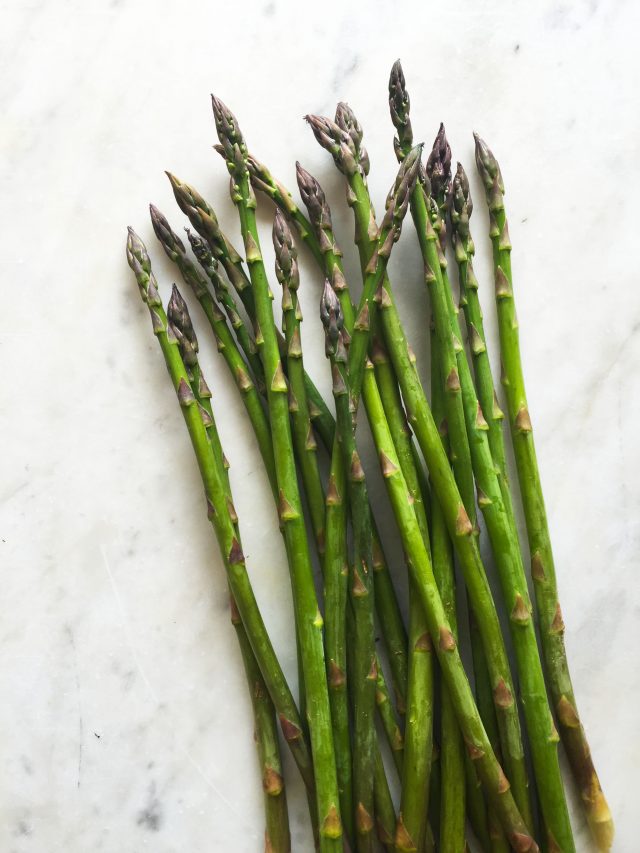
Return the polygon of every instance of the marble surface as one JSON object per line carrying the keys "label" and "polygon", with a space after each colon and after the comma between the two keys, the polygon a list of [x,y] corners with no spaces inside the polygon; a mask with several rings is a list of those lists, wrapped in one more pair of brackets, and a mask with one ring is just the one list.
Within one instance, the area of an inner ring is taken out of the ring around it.
{"label": "marble surface", "polygon": [[[153,240],[145,206],[152,200],[182,227],[163,170],[170,169],[212,198],[230,232],[237,235],[225,168],[211,147],[215,134],[207,95],[213,90],[234,109],[255,152],[290,186],[296,157],[323,181],[331,197],[349,271],[357,271],[341,180],[301,119],[306,112],[332,113],[337,99],[349,100],[363,123],[372,163],[371,190],[380,207],[395,171],[385,90],[391,62],[401,55],[412,98],[415,136],[429,142],[444,119],[454,151],[473,175],[477,264],[490,333],[495,343],[484,208],[472,163],[472,128],[484,134],[500,158],[507,185],[522,344],[555,549],[575,688],[598,767],[617,823],[616,853],[637,851],[638,705],[640,701],[638,553],[639,549],[640,293],[635,252],[637,233],[640,68],[636,39],[640,17],[633,0],[452,3],[301,4],[280,0],[234,6],[197,2],[181,7],[142,0],[7,1],[0,35],[2,310],[0,317],[2,380],[0,684],[0,848],[7,853],[123,853],[262,849],[261,801],[247,695],[229,616],[222,567],[205,517],[197,473],[177,406],[124,256],[125,225],[132,223],[149,243],[165,297],[174,274]],[[203,356],[228,457],[253,582],[285,671],[296,681],[287,571],[259,457],[231,382],[203,332]],[[408,228],[391,261],[399,302],[422,369],[426,370],[427,310],[415,240]],[[319,278],[303,253],[304,340],[309,370],[327,395],[329,387],[316,311]],[[290,796],[295,851],[309,850],[304,800],[295,781]],[[574,808],[578,850],[592,851],[579,813]],[[268,206],[260,208],[269,262]]]}

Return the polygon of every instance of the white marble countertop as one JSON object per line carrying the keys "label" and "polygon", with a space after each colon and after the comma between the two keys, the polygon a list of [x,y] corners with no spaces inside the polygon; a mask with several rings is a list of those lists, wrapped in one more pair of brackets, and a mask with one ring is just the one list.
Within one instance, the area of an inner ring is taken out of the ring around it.
{"label": "white marble countertop", "polygon": [[[391,62],[401,56],[410,90],[414,131],[430,145],[440,120],[445,121],[454,153],[474,176],[477,264],[490,334],[495,342],[484,207],[473,167],[471,130],[482,132],[498,155],[506,182],[525,367],[556,554],[574,684],[598,768],[617,824],[616,853],[637,851],[637,787],[640,762],[638,632],[640,284],[635,253],[640,174],[638,6],[630,0],[452,3],[299,4],[286,0],[265,0],[232,13],[233,4],[193,3],[179,7],[139,0],[8,1],[3,14],[0,145],[3,310],[0,327],[4,403],[0,409],[3,442],[0,515],[2,582],[0,622],[0,850],[10,853],[123,853],[222,850],[253,853],[262,849],[262,808],[246,690],[229,616],[222,567],[207,522],[186,432],[124,254],[125,226],[132,223],[148,242],[165,297],[174,274],[151,234],[146,203],[153,201],[182,228],[163,169],[170,169],[211,197],[230,232],[237,234],[224,165],[211,149],[214,133],[208,95],[213,90],[234,109],[255,152],[292,187],[296,157],[320,178],[329,192],[350,271],[357,267],[340,177],[301,119],[306,112],[332,113],[337,99],[349,100],[363,123],[372,164],[370,186],[379,207],[396,171],[385,92]],[[225,368],[202,333],[203,357],[227,454],[253,580],[286,674],[296,678],[287,571],[256,446]],[[422,366],[427,345],[427,309],[415,240],[407,228],[391,266],[410,337]],[[303,252],[304,337],[308,368],[328,397],[329,385],[316,313],[319,279]],[[296,781],[290,797],[295,851],[309,850],[304,801]],[[593,850],[576,810],[578,850]],[[270,210],[262,207],[266,246]]]}

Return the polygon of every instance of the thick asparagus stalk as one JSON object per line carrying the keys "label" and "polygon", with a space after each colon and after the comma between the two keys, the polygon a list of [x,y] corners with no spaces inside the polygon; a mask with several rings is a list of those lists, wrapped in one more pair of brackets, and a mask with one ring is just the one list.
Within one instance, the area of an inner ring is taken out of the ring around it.
{"label": "thick asparagus stalk", "polygon": [[202,413],[191,388],[188,374],[179,351],[177,337],[170,328],[162,304],[146,247],[130,227],[127,242],[127,260],[136,277],[142,299],[149,309],[154,333],[157,337],[183,413],[203,482],[209,517],[218,540],[230,587],[257,662],[277,712],[283,733],[309,792],[314,793],[315,787],[311,756],[302,733],[302,724],[294,701],[268,636],[249,580],[244,557],[227,497],[223,476],[216,463]]}
{"label": "thick asparagus stalk", "polygon": [[288,225],[280,212],[276,211],[273,228],[273,240],[276,256],[275,266],[276,276],[283,289],[282,305],[287,353],[287,372],[289,383],[289,408],[291,415],[293,439],[297,454],[319,555],[325,551],[325,517],[324,498],[318,466],[316,442],[309,415],[304,377],[304,370],[300,326],[302,316],[297,295],[299,276],[296,251]]}
{"label": "thick asparagus stalk", "polygon": [[246,147],[235,117],[219,99],[211,97],[219,140],[225,151],[227,166],[232,179],[233,198],[237,205],[254,297],[257,326],[262,340],[261,353],[266,383],[277,481],[279,490],[280,514],[287,542],[297,625],[307,701],[307,710],[316,784],[321,853],[340,850],[342,833],[329,701],[323,651],[322,622],[314,587],[312,568],[298,488],[288,409],[287,388],[279,352],[268,281],[262,258],[255,214],[255,200],[251,187],[246,160]]}
{"label": "thick asparagus stalk", "polygon": [[589,824],[600,849],[607,850],[611,847],[614,833],[613,821],[594,766],[585,732],[578,713],[564,645],[564,626],[559,601],[556,574],[525,386],[519,344],[519,326],[516,318],[511,265],[511,245],[504,203],[504,185],[499,165],[484,141],[476,135],[476,163],[485,188],[490,215],[490,236],[492,241],[495,272],[495,291],[508,415],[526,521],[541,640],[549,688],[561,735],[574,777],[579,788]]}
{"label": "thick asparagus stalk", "polygon": [[[167,173],[177,202],[182,211],[187,215],[193,227],[207,242],[215,258],[219,259],[240,299],[254,327],[257,323],[255,302],[251,280],[244,271],[241,258],[229,241],[221,232],[215,213],[200,194],[193,188],[177,179],[174,175]],[[310,413],[314,426],[325,444],[331,446],[335,427],[333,417],[322,397],[310,378],[305,374]],[[281,358],[286,357],[286,343],[283,336],[277,333],[277,341]]]}
{"label": "thick asparagus stalk", "polygon": [[343,457],[343,466],[348,472],[347,483],[353,528],[354,547],[350,575],[350,601],[354,613],[352,665],[350,679],[353,702],[354,735],[353,754],[353,769],[357,849],[363,853],[373,850],[375,743],[374,714],[377,673],[374,644],[373,595],[372,581],[373,577],[370,516],[366,481],[355,442],[355,424],[350,407],[352,396],[340,304],[328,280],[326,279],[319,312],[325,329],[325,348],[332,365],[333,393],[336,403],[338,445]]}
{"label": "thick asparagus stalk", "polygon": [[[230,590],[230,603],[231,621],[235,629],[248,682],[255,723],[255,737],[261,766],[266,818],[265,849],[274,853],[289,853],[291,844],[286,799],[275,717],[274,708],[242,622],[237,606]],[[199,406],[216,464],[222,478],[229,515],[239,538],[238,523],[229,480],[228,471],[211,405],[211,393],[202,374],[197,356],[198,344],[187,306],[175,284],[166,312],[169,325],[177,339],[182,359],[189,376],[191,389]]]}
{"label": "thick asparagus stalk", "polygon": [[[452,531],[450,517],[447,523],[458,551],[469,594],[471,608],[475,611],[485,648],[500,729],[505,768],[516,800],[528,826],[532,826],[532,819],[518,714],[510,669],[493,599],[482,567],[483,589],[476,589],[467,559],[481,565],[475,527],[466,508],[470,499],[466,489],[460,493],[470,533],[468,537],[455,539],[455,526]],[[425,266],[425,279],[429,285],[436,330],[442,349],[442,378],[445,384],[446,399],[455,402],[458,417],[461,398],[461,387],[451,331],[447,332],[447,304],[441,266],[442,251],[429,217],[428,202],[423,186],[418,186],[412,200],[412,212]],[[390,100],[391,116],[399,136],[394,143],[397,156],[401,157],[411,143],[412,135],[409,113],[409,98],[400,64],[396,63],[392,69],[390,85]],[[397,371],[404,381],[403,395],[414,399],[408,406],[414,411],[416,419],[414,427],[437,490],[434,467],[426,456],[433,420],[429,417],[427,402],[416,375],[404,377],[398,365]],[[382,313],[387,322],[389,336],[396,340],[395,352],[399,365],[406,360],[403,343],[404,334],[394,310]],[[446,516],[450,499],[439,493],[440,504]],[[472,480],[471,467],[465,472],[461,469],[460,475]],[[464,542],[472,553],[463,555],[460,547]]]}

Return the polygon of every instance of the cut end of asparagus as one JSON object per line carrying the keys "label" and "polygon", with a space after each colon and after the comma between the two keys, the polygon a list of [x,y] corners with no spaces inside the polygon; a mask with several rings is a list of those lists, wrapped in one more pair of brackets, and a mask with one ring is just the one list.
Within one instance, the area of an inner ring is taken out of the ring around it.
{"label": "cut end of asparagus", "polygon": [[444,124],[441,123],[431,151],[427,159],[426,172],[431,184],[431,190],[439,201],[444,199],[448,196],[451,179],[451,150],[446,135]]}
{"label": "cut end of asparagus", "polygon": [[334,356],[337,352],[344,320],[339,300],[329,280],[325,279],[323,290],[320,303],[320,315],[325,333],[325,350],[328,357]]}
{"label": "cut end of asparagus", "polygon": [[297,253],[290,228],[284,216],[280,210],[276,209],[272,233],[275,252],[275,266],[276,276],[281,285],[291,290],[297,290],[299,283],[299,272],[297,260]]}
{"label": "cut end of asparagus", "polygon": [[401,160],[407,149],[412,146],[413,136],[409,114],[410,108],[410,101],[400,60],[398,58],[392,67],[389,82],[389,103],[392,122],[397,131],[396,152]]}
{"label": "cut end of asparagus", "polygon": [[473,134],[475,142],[475,156],[477,168],[484,185],[487,192],[491,191],[496,182],[501,193],[504,193],[504,185],[499,165],[494,155],[485,142],[475,131]]}

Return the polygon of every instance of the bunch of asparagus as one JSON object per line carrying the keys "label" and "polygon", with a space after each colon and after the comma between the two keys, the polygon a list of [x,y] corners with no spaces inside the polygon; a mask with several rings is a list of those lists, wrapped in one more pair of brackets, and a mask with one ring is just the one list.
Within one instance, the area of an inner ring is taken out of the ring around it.
{"label": "bunch of asparagus", "polygon": [[[244,259],[221,229],[214,210],[195,189],[168,173],[177,203],[191,224],[186,233],[196,262],[162,213],[151,205],[153,231],[201,307],[246,408],[267,473],[290,570],[299,668],[299,694],[295,700],[265,629],[245,561],[226,458],[220,442],[189,309],[175,284],[165,312],[146,247],[130,227],[126,250],[182,410],[202,478],[208,513],[227,573],[233,622],[243,657],[253,708],[265,799],[267,852],[285,853],[291,849],[280,741],[290,750],[306,790],[316,846],[321,851],[463,852],[470,836],[484,853],[575,850],[558,756],[560,740],[598,849],[610,849],[614,829],[577,709],[563,642],[564,626],[520,356],[503,179],[498,162],[484,141],[475,135],[476,159],[489,211],[505,407],[502,411],[491,369],[473,261],[470,184],[460,163],[452,176],[451,152],[442,124],[425,163],[421,145],[414,146],[405,79],[399,61],[390,71],[389,100],[399,170],[378,223],[366,183],[370,165],[360,123],[349,105],[339,103],[334,118],[307,115],[311,130],[344,176],[362,274],[359,299],[346,276],[327,201],[319,182],[297,162],[297,184],[308,215],[249,149],[233,113],[216,97],[211,98],[220,151],[231,177],[230,192],[238,212]],[[397,309],[386,266],[409,209],[420,248],[431,313],[430,403]],[[391,569],[376,524],[356,435],[357,414],[362,399],[404,552],[409,581],[408,627],[404,623]],[[333,387],[335,417],[304,370],[296,240],[307,246],[324,279],[319,305]],[[275,279],[281,287],[282,335],[275,327],[271,278],[265,268],[256,221],[256,190],[274,203]],[[505,418],[509,425],[529,547],[519,542],[506,455]],[[494,600],[480,553],[479,508],[502,594]],[[473,672],[466,673],[458,648],[458,625],[466,619],[470,626]],[[506,613],[517,667],[511,670],[498,611]],[[455,562],[466,585],[468,609],[456,607]],[[455,302],[447,254],[455,259],[464,324]],[[313,569],[314,550],[322,568],[323,601],[317,599]],[[530,602],[524,554],[528,552],[536,607]],[[384,650],[380,661],[374,632],[377,619]]]}

